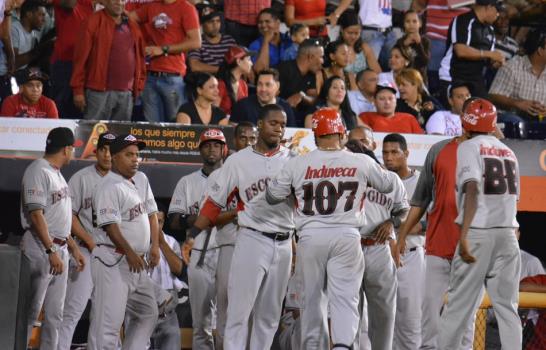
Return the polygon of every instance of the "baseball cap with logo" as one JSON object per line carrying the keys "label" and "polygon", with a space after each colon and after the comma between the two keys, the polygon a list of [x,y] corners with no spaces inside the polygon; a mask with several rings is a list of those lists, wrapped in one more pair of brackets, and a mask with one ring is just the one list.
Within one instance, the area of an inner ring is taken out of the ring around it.
{"label": "baseball cap with logo", "polygon": [[124,134],[116,137],[110,144],[110,151],[111,155],[118,153],[127,147],[132,145],[136,145],[140,151],[141,150],[144,149],[146,145],[144,141],[139,141],[136,137],[130,134]]}
{"label": "baseball cap with logo", "polygon": [[18,85],[23,85],[30,81],[35,80],[42,81],[40,82],[44,83],[50,78],[46,74],[42,72],[39,68],[35,67],[28,67],[24,69],[18,70],[15,74],[16,81]]}
{"label": "baseball cap with logo", "polygon": [[221,17],[222,13],[223,12],[219,11],[215,5],[211,4],[207,1],[204,1],[204,2],[197,4],[196,7],[198,11],[200,20],[201,24],[202,23],[206,22],[216,17]]}
{"label": "baseball cap with logo", "polygon": [[63,147],[70,146],[79,147],[83,144],[80,140],[76,141],[73,133],[71,129],[64,127],[56,127],[58,128],[51,129],[47,136],[46,143],[46,147]]}
{"label": "baseball cap with logo", "polygon": [[231,46],[224,56],[226,63],[229,65],[233,63],[238,59],[241,59],[247,56],[255,56],[257,52],[251,51],[250,52],[247,48],[240,46]]}
{"label": "baseball cap with logo", "polygon": [[97,144],[97,149],[98,149],[111,144],[116,138],[116,135],[110,132],[105,132],[101,134],[100,133]]}
{"label": "baseball cap with logo", "polygon": [[397,90],[394,88],[390,86],[386,85],[377,85],[376,90],[374,96],[377,96],[379,92],[384,91],[382,90],[387,90],[392,92],[392,93],[396,95],[397,94]]}

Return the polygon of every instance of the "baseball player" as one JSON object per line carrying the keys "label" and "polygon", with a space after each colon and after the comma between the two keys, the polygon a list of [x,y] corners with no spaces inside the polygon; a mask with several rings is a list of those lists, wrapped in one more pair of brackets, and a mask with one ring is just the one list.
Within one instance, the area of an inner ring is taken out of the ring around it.
{"label": "baseball player", "polygon": [[[393,345],[394,350],[417,350],[421,343],[421,308],[423,297],[423,288],[425,268],[424,255],[424,222],[419,222],[410,232],[406,239],[406,250],[397,269],[397,285],[396,312]],[[387,134],[383,140],[382,156],[386,168],[398,174],[404,185],[408,198],[411,198],[416,187],[420,172],[409,168],[407,162],[409,154],[406,140],[401,134]]]}
{"label": "baseball player", "polygon": [[120,135],[109,145],[112,158],[112,171],[105,175],[98,184],[92,200],[96,226],[103,229],[96,234],[96,247],[92,253],[92,265],[91,270],[93,282],[92,304],[88,340],[88,350],[109,350],[117,347],[119,331],[127,313],[124,342],[121,349],[145,349],[157,321],[158,313],[153,283],[146,271],[148,265],[143,256],[154,248],[153,232],[158,235],[157,208],[148,180],[144,174],[138,171],[139,151],[146,145],[131,135]]}
{"label": "baseball player", "polygon": [[[197,257],[192,259],[188,267],[188,276],[189,294],[192,316],[192,324],[193,330],[192,347],[196,349],[214,349],[214,343],[212,334],[216,292],[215,286],[216,282],[215,278],[218,258],[218,245],[216,241],[216,228],[200,236],[192,249]],[[227,154],[226,138],[220,129],[207,129],[199,137],[199,148],[203,163],[202,169],[181,178],[177,184],[172,197],[169,209],[169,215],[172,215],[174,221],[180,223],[179,227],[185,229],[193,224],[197,216],[206,186],[208,176],[222,166],[223,159]],[[203,266],[197,266],[197,263],[203,254],[205,254]]]}
{"label": "baseball player", "polygon": [[[272,178],[282,167],[289,157],[289,151],[280,146],[286,124],[286,115],[280,106],[274,105],[265,105],[261,110],[258,121],[259,136],[255,146],[246,148],[229,157],[221,170],[222,176],[217,178],[215,182],[210,184],[209,194],[185,243],[188,248],[193,246],[194,238],[202,230],[216,223],[219,214],[230,196],[237,192],[245,209],[238,212],[238,228],[228,283],[228,307],[223,349],[230,350],[244,349],[248,341],[250,349],[267,349],[271,347],[272,340],[278,326],[283,301],[289,277],[292,253],[291,234],[294,228],[293,215],[293,205],[282,203],[272,206],[266,202],[265,191]],[[251,312],[253,313],[252,325],[249,336],[249,323]],[[189,256],[183,252],[184,259],[189,260]]]}
{"label": "baseball player", "polygon": [[[152,345],[151,349],[158,350],[166,350],[179,349],[181,340],[180,337],[180,328],[177,315],[174,308],[159,315],[158,322],[152,335]],[[178,292],[183,286],[182,282],[171,272],[169,264],[163,252],[160,258],[160,263],[151,273],[151,277],[154,283],[170,293],[178,301]],[[163,205],[157,214],[159,229],[162,238],[172,251],[177,253],[179,261],[181,259],[180,246],[174,237],[168,235],[162,232],[163,227],[165,220],[165,209]]]}
{"label": "baseball player", "polygon": [[58,333],[62,319],[68,272],[68,265],[69,259],[67,245],[73,256],[80,270],[84,269],[85,261],[76,243],[70,237],[72,213],[69,187],[59,169],[70,163],[73,153],[74,135],[70,129],[61,127],[53,129],[48,133],[44,157],[33,161],[25,170],[22,181],[21,223],[25,231],[21,244],[21,248],[30,265],[31,287],[31,298],[27,324],[27,340],[30,336],[34,325],[38,318],[40,311],[44,306],[44,319],[42,323],[40,342],[40,348],[56,350],[58,343]]}
{"label": "baseball player", "polygon": [[[465,140],[465,135],[438,142],[432,146],[428,153],[410,203],[411,207],[407,218],[402,224],[398,232],[398,238],[395,253],[404,255],[406,251],[406,239],[408,235],[421,220],[423,216],[427,211],[427,222],[425,238],[425,273],[421,328],[421,344],[420,349],[427,350],[438,349],[437,339],[440,316],[444,302],[444,296],[447,291],[452,261],[457,243],[459,238],[460,230],[454,221],[457,216],[457,209],[454,190],[456,177],[455,169],[457,161],[456,155],[459,144]],[[461,349],[472,349],[474,326],[470,323],[461,344]]]}
{"label": "baseball player", "polygon": [[337,111],[330,108],[321,108],[312,115],[313,130],[317,149],[307,154],[290,160],[267,188],[267,201],[272,204],[284,201],[294,193],[297,204],[296,227],[299,236],[297,261],[303,282],[303,306],[301,316],[301,349],[329,349],[330,342],[328,336],[326,306],[330,307],[333,349],[352,349],[357,337],[359,327],[359,292],[364,271],[364,259],[359,245],[360,237],[358,228],[364,225],[364,195],[368,189],[367,184],[373,186],[383,193],[391,191],[395,180],[395,175],[384,170],[367,156],[355,154],[344,150],[342,144],[345,134],[345,128]]}
{"label": "baseball player", "polygon": [[458,215],[455,222],[460,226],[461,231],[450,277],[447,303],[441,321],[439,337],[439,348],[447,350],[458,349],[466,327],[479,306],[484,285],[491,299],[499,327],[502,349],[520,349],[522,345],[522,335],[521,322],[517,313],[520,266],[521,260],[515,230],[518,226],[516,218],[517,211],[516,202],[519,196],[519,169],[518,162],[512,150],[490,134],[495,131],[497,115],[495,106],[486,99],[476,98],[467,101],[463,110],[462,124],[468,139],[460,145],[457,151],[456,186]]}
{"label": "baseball player", "polygon": [[71,231],[79,244],[81,253],[89,263],[80,272],[77,265],[71,263],[69,267],[67,288],[62,321],[59,333],[58,350],[69,350],[70,348],[74,331],[91,295],[93,288],[90,265],[90,260],[91,253],[95,247],[94,233],[98,228],[93,226],[92,205],[92,197],[98,183],[109,171],[111,167],[111,159],[109,145],[115,138],[114,134],[106,132],[99,136],[96,148],[96,163],[80,170],[71,177],[68,183],[72,204],[72,224]]}
{"label": "baseball player", "polygon": [[234,140],[235,151],[238,151],[249,146],[255,145],[257,141],[258,133],[256,126],[250,122],[246,121],[241,121],[243,122],[238,123],[234,130],[235,135]]}
{"label": "baseball player", "polygon": [[[365,335],[368,336],[372,349],[392,350],[396,308],[397,277],[396,266],[391,253],[391,249],[395,236],[394,231],[405,217],[409,209],[406,191],[401,179],[391,172],[395,179],[393,183],[392,191],[383,194],[373,187],[367,188],[365,196],[366,204],[365,217],[367,222],[360,228],[362,250],[364,255],[365,267],[362,286],[367,305],[363,310],[362,315],[363,319],[362,327],[368,326],[366,335],[366,329],[362,329],[360,342],[363,343],[367,341]],[[349,143],[348,148],[361,153],[361,149],[355,149]],[[369,140],[366,144],[372,144]]]}

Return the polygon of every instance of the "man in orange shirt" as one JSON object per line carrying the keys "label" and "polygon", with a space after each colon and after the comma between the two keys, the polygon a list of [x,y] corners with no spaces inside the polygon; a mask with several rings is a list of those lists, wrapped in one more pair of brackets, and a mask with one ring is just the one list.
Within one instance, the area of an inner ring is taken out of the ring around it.
{"label": "man in orange shirt", "polygon": [[360,120],[377,132],[400,133],[407,133],[424,134],[423,130],[419,125],[415,117],[407,113],[395,112],[396,106],[396,90],[389,86],[379,86],[378,84],[374,98],[375,98],[374,102],[377,112],[364,112],[359,115]]}
{"label": "man in orange shirt", "polygon": [[142,97],[144,115],[147,121],[154,122],[166,122],[174,120],[179,108],[186,100],[184,92],[185,88],[183,77],[186,72],[185,53],[191,50],[199,49],[201,45],[201,40],[199,20],[197,12],[194,6],[186,0],[163,0],[149,3],[130,13],[130,17],[143,25],[149,39],[145,50],[146,57],[149,62],[147,66],[147,78]]}
{"label": "man in orange shirt", "polygon": [[26,68],[16,72],[16,78],[20,91],[18,94],[7,97],[3,102],[0,114],[1,116],[14,117],[39,118],[47,118],[58,119],[58,111],[54,101],[42,95],[43,89],[43,83],[47,81],[48,77],[37,68]]}

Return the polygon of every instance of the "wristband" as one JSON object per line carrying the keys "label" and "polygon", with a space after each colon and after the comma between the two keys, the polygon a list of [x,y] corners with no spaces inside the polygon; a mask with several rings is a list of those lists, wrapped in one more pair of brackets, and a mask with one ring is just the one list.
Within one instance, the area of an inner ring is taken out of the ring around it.
{"label": "wristband", "polygon": [[167,44],[166,46],[162,46],[163,55],[166,56],[168,56],[169,52],[169,47]]}
{"label": "wristband", "polygon": [[199,229],[194,226],[188,231],[188,237],[194,238],[195,239],[199,234],[202,230]]}

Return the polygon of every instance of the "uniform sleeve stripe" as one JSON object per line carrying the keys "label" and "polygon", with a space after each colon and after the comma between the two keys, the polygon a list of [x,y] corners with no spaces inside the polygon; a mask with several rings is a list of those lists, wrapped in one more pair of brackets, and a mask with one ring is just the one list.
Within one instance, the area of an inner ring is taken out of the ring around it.
{"label": "uniform sleeve stripe", "polygon": [[109,221],[107,222],[98,224],[97,226],[101,228],[108,225],[113,224],[117,224],[120,222],[114,221]]}

